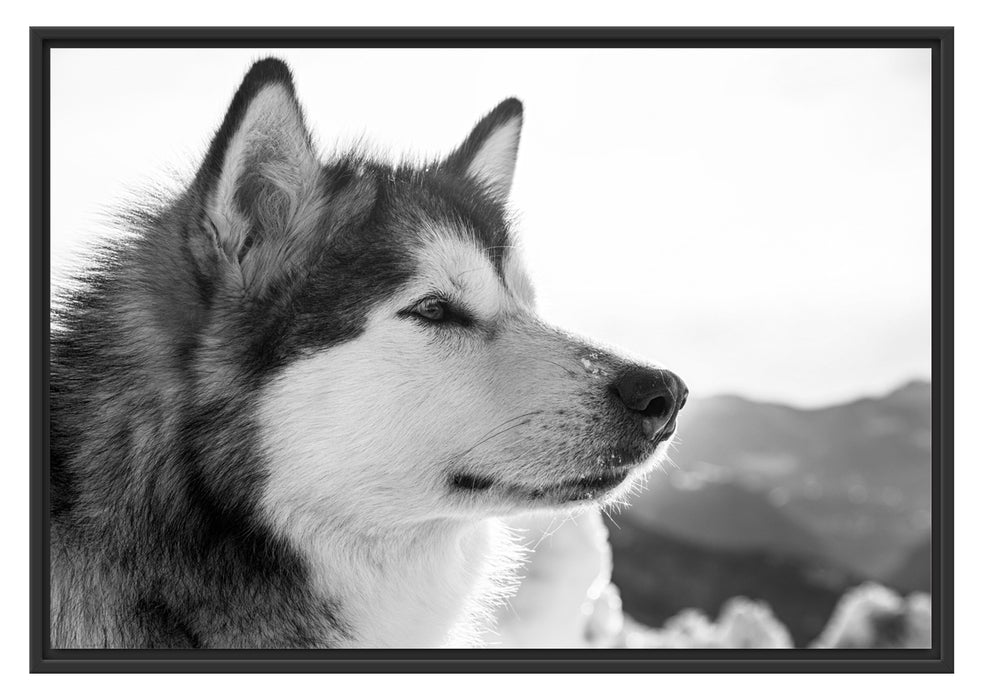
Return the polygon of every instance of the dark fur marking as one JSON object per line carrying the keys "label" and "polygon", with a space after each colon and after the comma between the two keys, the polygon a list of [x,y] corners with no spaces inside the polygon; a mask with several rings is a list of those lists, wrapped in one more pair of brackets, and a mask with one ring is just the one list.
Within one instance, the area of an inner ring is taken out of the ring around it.
{"label": "dark fur marking", "polygon": [[140,598],[135,604],[133,614],[142,624],[145,628],[149,646],[153,648],[200,648],[202,644],[196,633],[191,629],[187,622],[163,600],[148,598]]}
{"label": "dark fur marking", "polygon": [[452,478],[452,486],[457,489],[472,491],[483,491],[492,487],[495,482],[492,478],[463,473],[457,473]]}

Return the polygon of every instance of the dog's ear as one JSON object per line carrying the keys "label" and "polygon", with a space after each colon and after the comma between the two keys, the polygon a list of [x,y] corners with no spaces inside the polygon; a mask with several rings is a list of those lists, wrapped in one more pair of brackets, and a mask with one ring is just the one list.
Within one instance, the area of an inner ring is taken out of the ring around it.
{"label": "dog's ear", "polygon": [[522,124],[523,112],[522,102],[515,98],[509,98],[500,103],[477,124],[464,142],[445,160],[444,167],[457,174],[472,178],[482,184],[492,196],[500,200],[507,200],[513,179]]}
{"label": "dog's ear", "polygon": [[282,247],[297,231],[317,218],[320,205],[320,165],[295,94],[290,71],[283,62],[275,59],[263,59],[251,67],[235,95],[224,119],[211,144],[195,180],[200,196],[199,234],[191,249],[197,257],[218,257],[241,266],[245,284],[256,275],[256,265],[250,265],[250,258],[270,257],[270,247]]}

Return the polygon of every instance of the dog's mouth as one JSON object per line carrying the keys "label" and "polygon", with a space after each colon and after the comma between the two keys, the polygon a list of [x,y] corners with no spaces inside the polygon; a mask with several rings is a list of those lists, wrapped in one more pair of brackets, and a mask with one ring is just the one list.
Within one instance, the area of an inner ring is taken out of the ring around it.
{"label": "dog's mouth", "polygon": [[519,481],[482,474],[472,469],[457,471],[451,476],[450,485],[453,491],[472,494],[491,493],[511,501],[545,504],[560,504],[581,501],[599,500],[624,483],[630,475],[650,463],[658,443],[649,442],[632,448],[611,450],[595,457],[593,464],[576,477],[560,479],[548,484],[524,484]]}
{"label": "dog's mouth", "polygon": [[545,484],[541,483],[531,484],[505,477],[493,476],[470,465],[453,473],[449,484],[451,491],[461,494],[480,495],[484,494],[514,502],[538,505],[558,505],[575,502],[601,500],[628,480],[632,474],[647,471],[646,466],[653,464],[659,447],[670,440],[675,432],[675,420],[653,439],[632,441],[596,454],[580,468],[579,476],[564,478]]}
{"label": "dog's mouth", "polygon": [[594,500],[602,497],[615,488],[621,485],[628,477],[632,470],[631,467],[619,466],[598,474],[561,482],[542,493],[537,495],[539,499],[566,501],[579,501]]}
{"label": "dog's mouth", "polygon": [[536,501],[558,503],[577,501],[587,501],[600,498],[624,482],[632,471],[632,467],[620,466],[597,473],[573,479],[562,480],[547,486],[531,486],[463,472],[454,474],[451,480],[453,490],[477,493],[494,490],[521,501]]}

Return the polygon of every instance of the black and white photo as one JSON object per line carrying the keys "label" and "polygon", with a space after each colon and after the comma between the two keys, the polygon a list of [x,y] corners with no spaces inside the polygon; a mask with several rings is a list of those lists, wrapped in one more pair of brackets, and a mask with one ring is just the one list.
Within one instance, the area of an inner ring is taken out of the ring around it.
{"label": "black and white photo", "polygon": [[174,47],[46,47],[49,318],[46,342],[42,639],[53,660],[121,650],[265,651],[426,650],[430,653],[525,654],[546,660],[618,653],[639,662],[689,650],[700,658],[863,659],[867,650],[892,650],[898,660],[936,660],[950,621],[939,618],[942,473],[939,420],[948,400],[938,370],[950,349],[938,323],[951,256],[940,222],[939,47],[914,32],[911,40],[794,45],[661,45],[626,36],[624,45],[501,39],[501,45],[296,42]]}

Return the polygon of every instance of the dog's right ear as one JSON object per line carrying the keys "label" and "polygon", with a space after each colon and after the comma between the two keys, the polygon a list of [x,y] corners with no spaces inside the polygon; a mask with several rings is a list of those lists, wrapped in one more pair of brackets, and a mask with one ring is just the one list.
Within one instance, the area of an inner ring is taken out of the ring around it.
{"label": "dog's right ear", "polygon": [[465,141],[445,160],[443,167],[456,175],[467,177],[479,183],[494,197],[503,201],[507,199],[512,185],[523,118],[523,105],[517,98],[510,98],[503,101],[479,121]]}
{"label": "dog's right ear", "polygon": [[195,181],[200,203],[196,234],[191,242],[192,252],[199,261],[210,268],[216,259],[241,267],[244,285],[259,277],[259,265],[281,252],[300,227],[311,227],[321,208],[319,181],[320,165],[295,94],[290,71],[282,61],[265,58],[252,66],[235,94],[227,113],[209,148]]}

